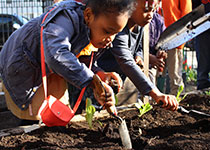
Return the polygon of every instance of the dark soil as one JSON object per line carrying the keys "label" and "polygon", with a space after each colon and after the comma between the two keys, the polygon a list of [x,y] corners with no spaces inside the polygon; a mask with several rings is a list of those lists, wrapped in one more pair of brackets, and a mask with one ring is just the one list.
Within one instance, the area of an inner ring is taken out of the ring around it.
{"label": "dark soil", "polygon": [[[138,110],[132,110],[120,113],[121,117],[125,118],[128,126],[134,150],[146,150],[150,149],[159,150],[210,150],[210,118],[196,116],[192,116],[188,114],[182,114],[178,112],[174,112],[165,110],[156,105],[153,105],[153,109],[139,118],[138,115]],[[117,122],[114,118],[107,118],[99,119],[102,124],[102,127],[98,121],[94,121],[94,128],[90,130],[86,123],[79,123],[70,125],[69,128],[61,127],[43,127],[32,132],[1,137],[0,142],[0,149],[9,150],[7,149],[20,150],[37,150],[44,149],[48,150],[73,149],[105,149],[109,150],[116,149],[123,149],[121,141],[118,133]],[[194,109],[210,114],[210,97],[190,94],[186,98],[186,99],[182,101],[180,105],[184,106],[187,110]]]}

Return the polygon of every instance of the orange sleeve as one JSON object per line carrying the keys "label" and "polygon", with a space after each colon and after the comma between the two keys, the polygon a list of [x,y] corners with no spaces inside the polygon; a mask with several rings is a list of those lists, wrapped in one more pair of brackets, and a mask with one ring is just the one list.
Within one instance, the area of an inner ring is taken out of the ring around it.
{"label": "orange sleeve", "polygon": [[185,16],[187,14],[192,11],[192,1],[190,0],[180,0],[180,7],[181,13],[181,17]]}
{"label": "orange sleeve", "polygon": [[[190,0],[180,0],[180,4],[181,16],[182,17],[191,12],[192,10],[192,1]],[[176,48],[183,49],[185,44],[185,43],[183,44]]]}
{"label": "orange sleeve", "polygon": [[179,1],[181,0],[162,0],[163,15],[164,17],[165,22],[165,26],[167,27],[174,23],[177,19],[178,21],[178,17],[180,17]]}
{"label": "orange sleeve", "polygon": [[[191,0],[162,0],[162,5],[164,16],[165,24],[167,28],[169,26],[187,14],[192,11],[192,4]],[[184,45],[184,44],[176,48],[178,48],[183,49]]]}

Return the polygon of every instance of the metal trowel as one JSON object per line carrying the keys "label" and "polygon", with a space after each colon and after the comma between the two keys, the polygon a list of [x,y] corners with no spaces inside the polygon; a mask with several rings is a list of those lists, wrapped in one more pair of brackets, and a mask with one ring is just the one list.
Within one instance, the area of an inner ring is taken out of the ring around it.
{"label": "metal trowel", "polygon": [[[188,114],[193,116],[197,115],[196,116],[204,117],[205,118],[209,118],[210,116],[210,114],[207,114],[203,112],[196,110],[193,109],[189,110],[188,110],[181,106],[178,106],[177,111],[184,114]],[[163,105],[163,103],[161,100],[158,105],[161,106]]]}
{"label": "metal trowel", "polygon": [[195,110],[188,110],[181,106],[178,106],[178,111],[177,109],[178,112],[187,114],[192,115],[196,115],[201,117],[208,118],[210,117],[210,114],[206,114],[206,113]]}
{"label": "metal trowel", "polygon": [[127,149],[132,149],[132,145],[129,133],[127,126],[127,125],[124,119],[123,119],[119,116],[115,115],[112,113],[110,113],[112,116],[119,120],[120,123],[118,129],[121,139],[123,146],[124,147]]}
{"label": "metal trowel", "polygon": [[[132,149],[132,145],[129,133],[125,120],[121,118],[121,117],[117,115],[117,111],[115,106],[107,107],[106,105],[105,107],[108,113],[119,121],[119,126],[118,128],[122,143],[123,147],[127,149]],[[94,75],[95,81],[96,81],[95,84],[96,87],[101,94],[103,91],[106,95],[106,91],[102,83],[100,78],[96,75]],[[103,86],[98,86],[101,85]],[[113,97],[114,99],[114,94]]]}

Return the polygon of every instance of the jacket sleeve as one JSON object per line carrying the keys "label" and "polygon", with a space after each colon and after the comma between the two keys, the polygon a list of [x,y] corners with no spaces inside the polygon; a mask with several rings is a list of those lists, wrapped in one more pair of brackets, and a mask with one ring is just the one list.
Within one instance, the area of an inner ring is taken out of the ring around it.
{"label": "jacket sleeve", "polygon": [[[94,73],[97,73],[99,71],[103,71],[103,69],[101,69],[98,65],[96,60],[95,62],[95,56],[97,53],[94,55],[92,66],[91,69]],[[82,56],[78,58],[80,59],[78,60],[82,63],[83,63],[87,66],[89,66],[89,64],[91,60],[91,56]]]}
{"label": "jacket sleeve", "polygon": [[144,95],[149,93],[155,87],[145,75],[141,70],[137,64],[135,62],[131,53],[131,52],[128,47],[128,35],[125,34],[121,32],[121,34],[118,34],[113,42],[113,47],[111,50],[111,51],[115,57],[125,75],[129,77],[130,79],[141,93]]}
{"label": "jacket sleeve", "polygon": [[[79,88],[83,88],[85,86],[89,84],[92,79],[94,73],[90,70],[87,68],[85,64],[79,62],[75,55],[72,51],[72,44],[75,39],[74,38],[78,33],[79,35],[78,27],[75,27],[75,23],[72,22],[73,19],[71,20],[70,16],[63,12],[60,12],[55,18],[46,25],[43,31],[43,36],[45,55],[45,60],[48,67],[61,76],[67,81],[75,86]],[[78,42],[80,41],[75,41]]]}

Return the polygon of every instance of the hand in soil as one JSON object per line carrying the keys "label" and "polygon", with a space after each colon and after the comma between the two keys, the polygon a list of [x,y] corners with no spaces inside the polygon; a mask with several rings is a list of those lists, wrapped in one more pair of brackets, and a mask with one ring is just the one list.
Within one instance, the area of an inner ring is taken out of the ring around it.
{"label": "hand in soil", "polygon": [[164,95],[160,96],[159,101],[162,101],[163,103],[162,107],[168,110],[175,111],[178,109],[178,105],[179,105],[178,101],[177,101],[175,96],[173,95],[162,94]]}
{"label": "hand in soil", "polygon": [[175,111],[179,108],[178,107],[179,104],[175,96],[173,95],[164,94],[160,92],[157,90],[153,90],[149,93],[152,98],[159,104],[160,104],[162,103],[162,107],[168,110]]}

